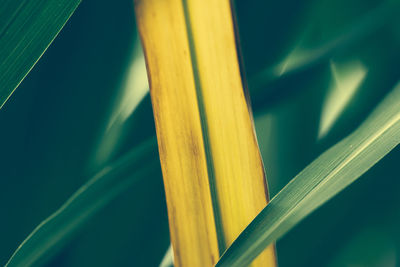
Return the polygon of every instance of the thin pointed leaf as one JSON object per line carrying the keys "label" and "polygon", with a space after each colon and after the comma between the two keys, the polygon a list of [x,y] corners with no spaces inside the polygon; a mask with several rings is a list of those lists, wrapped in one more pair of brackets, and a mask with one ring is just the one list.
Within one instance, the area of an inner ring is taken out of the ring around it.
{"label": "thin pointed leaf", "polygon": [[79,4],[81,0],[48,0],[30,1],[26,0],[22,1],[6,0],[1,2],[0,7],[0,109],[16,88],[35,64],[51,43],[60,31]]}
{"label": "thin pointed leaf", "polygon": [[7,267],[20,266],[30,266],[44,261],[57,252],[88,219],[105,206],[117,196],[127,189],[136,181],[149,175],[156,165],[157,161],[156,143],[154,139],[150,139],[111,165],[106,167],[98,173],[70,197],[59,209],[37,226],[31,234],[25,239],[12,256],[6,265]]}
{"label": "thin pointed leaf", "polygon": [[301,172],[280,192],[276,195],[266,207],[239,236],[221,258],[216,266],[246,266],[267,246],[282,236],[313,211],[352,183],[398,145],[400,141],[400,83],[394,90],[387,96],[371,115],[356,131],[324,153]]}

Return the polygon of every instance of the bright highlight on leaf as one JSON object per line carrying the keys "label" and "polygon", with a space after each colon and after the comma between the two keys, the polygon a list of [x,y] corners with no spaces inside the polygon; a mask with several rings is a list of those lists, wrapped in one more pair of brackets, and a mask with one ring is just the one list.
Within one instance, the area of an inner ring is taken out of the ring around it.
{"label": "bright highlight on leaf", "polygon": [[350,101],[365,78],[367,73],[366,67],[360,61],[355,61],[339,64],[332,61],[331,60],[330,65],[333,81],[332,85],[328,92],[327,98],[322,110],[320,126],[318,137],[323,138],[328,132],[347,105]]}
{"label": "bright highlight on leaf", "polygon": [[301,172],[271,200],[267,206],[241,234],[224,254],[218,263],[217,267],[228,266],[246,266],[268,245],[278,239],[313,211],[352,183],[400,143],[400,85],[399,83],[361,126],[349,136],[325,152]]}
{"label": "bright highlight on leaf", "polygon": [[293,46],[289,51],[286,56],[274,65],[267,68],[259,72],[250,79],[250,84],[257,90],[265,90],[265,85],[286,75],[300,71],[325,62],[329,62],[332,56],[339,51],[345,49],[349,46],[375,33],[394,17],[397,16],[396,10],[398,7],[396,1],[388,0],[383,2],[371,11],[364,15],[357,21],[353,23],[347,28],[342,31],[337,35],[315,46],[315,43],[310,36],[318,22],[311,19],[306,27],[297,39]]}
{"label": "bright highlight on leaf", "polygon": [[124,132],[127,121],[147,95],[149,91],[147,76],[142,48],[138,36],[136,36],[137,40],[134,43],[133,52],[130,59],[128,68],[121,82],[119,94],[117,96],[111,113],[105,125],[98,142],[98,145],[94,153],[92,161],[94,166],[101,166],[113,157],[115,152],[119,148],[121,137],[124,136]]}
{"label": "bright highlight on leaf", "polygon": [[118,96],[117,106],[114,111],[108,124],[107,129],[108,130],[116,123],[122,125],[132,113],[148,92],[148,83],[143,53],[141,45],[139,39],[135,44],[133,55],[123,82],[122,83],[122,88],[121,95]]}
{"label": "bright highlight on leaf", "polygon": [[172,267],[174,266],[173,261],[173,250],[171,245],[170,245],[161,262],[159,266],[160,267]]}

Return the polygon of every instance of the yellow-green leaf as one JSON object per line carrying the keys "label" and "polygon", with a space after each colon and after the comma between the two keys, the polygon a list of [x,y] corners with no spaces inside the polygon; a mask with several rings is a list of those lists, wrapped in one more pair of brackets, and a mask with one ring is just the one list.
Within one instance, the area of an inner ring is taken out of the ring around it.
{"label": "yellow-green leaf", "polygon": [[[252,120],[245,97],[238,59],[234,24],[230,1],[198,0],[135,0],[137,21],[145,52],[150,82],[150,90],[154,113],[169,216],[171,238],[176,266],[213,266],[222,252],[267,203],[266,183],[263,166],[254,132]],[[274,249],[271,245],[258,259],[254,266],[275,266]]]}

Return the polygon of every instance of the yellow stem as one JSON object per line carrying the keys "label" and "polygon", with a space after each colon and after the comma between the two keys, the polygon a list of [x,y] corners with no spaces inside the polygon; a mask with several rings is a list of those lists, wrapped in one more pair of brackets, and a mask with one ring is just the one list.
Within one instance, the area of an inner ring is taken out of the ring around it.
{"label": "yellow stem", "polygon": [[[137,21],[145,52],[161,162],[167,201],[172,245],[174,250],[175,266],[213,266],[224,251],[247,225],[266,205],[268,198],[264,170],[243,88],[238,59],[231,5],[230,0],[135,0],[135,6]],[[256,259],[252,266],[276,266],[274,247],[270,246]]]}

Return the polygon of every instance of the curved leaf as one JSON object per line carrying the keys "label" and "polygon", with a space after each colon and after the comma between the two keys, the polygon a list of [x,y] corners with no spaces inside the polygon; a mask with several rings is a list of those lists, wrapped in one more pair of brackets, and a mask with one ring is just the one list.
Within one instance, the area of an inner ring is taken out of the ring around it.
{"label": "curved leaf", "polygon": [[18,266],[31,266],[32,264],[45,261],[48,257],[54,254],[71,238],[73,233],[77,230],[92,216],[103,207],[129,187],[136,181],[142,177],[147,177],[155,167],[157,162],[154,160],[157,156],[156,143],[154,139],[150,139],[111,165],[104,168],[71,196],[59,209],[37,226],[31,234],[25,239],[12,256],[6,265],[7,267]]}
{"label": "curved leaf", "polygon": [[283,189],[273,199],[239,236],[223,255],[216,266],[244,266],[248,264],[271,243],[282,236],[313,211],[352,183],[400,143],[400,82],[396,87],[382,102],[365,122],[354,132],[320,156],[301,172]]}

